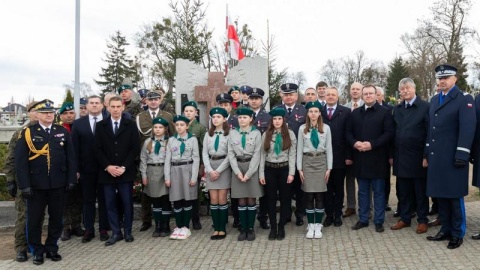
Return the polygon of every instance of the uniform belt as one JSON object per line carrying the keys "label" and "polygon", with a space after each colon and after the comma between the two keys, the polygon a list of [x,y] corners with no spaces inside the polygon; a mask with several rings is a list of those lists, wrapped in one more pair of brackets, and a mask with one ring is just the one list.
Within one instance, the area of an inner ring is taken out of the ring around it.
{"label": "uniform belt", "polygon": [[191,164],[193,163],[193,159],[192,161],[178,162],[171,162],[171,166],[179,166],[184,165]]}
{"label": "uniform belt", "polygon": [[251,161],[252,157],[238,157],[236,158],[238,162],[243,162],[241,163],[246,162],[247,162]]}
{"label": "uniform belt", "polygon": [[149,166],[164,166],[164,163],[149,163],[151,164],[146,164]]}
{"label": "uniform belt", "polygon": [[289,163],[288,161],[278,163],[274,163],[266,161],[265,164],[266,167],[275,168],[281,168],[286,167],[290,164]]}
{"label": "uniform belt", "polygon": [[314,157],[319,156],[325,154],[324,152],[307,152],[302,154],[305,156]]}
{"label": "uniform belt", "polygon": [[228,156],[227,155],[219,156],[213,156],[209,155],[209,158],[212,160],[219,160],[224,159]]}

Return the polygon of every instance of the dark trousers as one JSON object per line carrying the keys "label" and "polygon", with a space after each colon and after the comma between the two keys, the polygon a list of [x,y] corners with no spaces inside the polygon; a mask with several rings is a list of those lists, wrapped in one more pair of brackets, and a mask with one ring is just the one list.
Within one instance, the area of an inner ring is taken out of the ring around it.
{"label": "dark trousers", "polygon": [[112,230],[113,235],[122,235],[122,233],[119,222],[118,206],[117,201],[117,195],[121,200],[122,204],[122,208],[124,215],[124,224],[125,234],[127,235],[131,234],[132,230],[133,216],[133,182],[121,182],[123,183],[107,184],[104,185],[104,190],[107,210],[107,214],[109,223]]}
{"label": "dark trousers", "polygon": [[344,197],[344,181],[346,173],[346,169],[332,169],[330,173],[330,177],[327,186],[327,191],[325,195],[325,211],[327,216],[337,218],[342,218],[342,212]]}
{"label": "dark trousers", "polygon": [[279,227],[283,227],[286,223],[286,221],[290,213],[291,209],[291,199],[290,195],[291,189],[291,184],[287,184],[288,173],[289,169],[288,166],[281,168],[271,168],[267,166],[265,168],[265,178],[266,182],[265,189],[265,196],[262,198],[265,198],[266,206],[271,226],[277,226],[276,212],[277,194],[280,201],[280,218],[278,224]]}
{"label": "dark trousers", "polygon": [[405,178],[397,177],[398,194],[399,202],[399,213],[402,221],[408,224],[412,223],[411,222],[411,216],[412,212],[417,212],[417,222],[427,224],[428,220],[427,216],[429,208],[428,202],[428,198],[426,195],[426,178]]}
{"label": "dark trousers", "polygon": [[230,208],[231,208],[232,215],[235,221],[238,221],[239,219],[239,211],[238,213],[239,200],[236,198],[231,198],[231,204]]}
{"label": "dark trousers", "polygon": [[359,221],[363,223],[368,224],[369,218],[371,195],[371,191],[373,191],[374,213],[374,224],[383,224],[385,219],[385,187],[385,179],[377,179],[361,178],[357,177],[358,185],[358,192],[359,214]]}
{"label": "dark trousers", "polygon": [[[199,197],[195,200],[192,200],[192,222],[200,222],[199,210],[200,206],[200,196],[197,196]],[[197,193],[200,194],[201,190],[200,191],[200,186],[199,184],[201,180],[201,176],[197,178]]]}
{"label": "dark trousers", "polygon": [[437,198],[439,207],[439,217],[442,224],[440,231],[447,235],[451,235],[452,237],[463,238],[466,232],[466,217],[465,212],[464,197],[460,198]]}
{"label": "dark trousers", "polygon": [[302,218],[305,214],[305,193],[301,188],[301,182],[298,170],[296,170],[294,178],[294,180],[292,183],[291,193],[292,197],[295,196],[295,203],[296,207],[295,214],[296,218]]}
{"label": "dark trousers", "polygon": [[[65,197],[65,188],[61,188],[46,190],[33,189],[33,196],[27,200],[27,239],[30,250],[33,255],[39,255],[48,252],[58,252],[58,247],[57,243],[62,233],[63,226],[62,222]],[[49,218],[48,227],[48,234],[44,245],[42,244],[41,237],[45,210],[48,205]]]}
{"label": "dark trousers", "polygon": [[146,194],[142,192],[141,197],[141,219],[143,223],[151,223],[153,214],[152,211],[152,198]]}
{"label": "dark trousers", "polygon": [[[268,204],[265,194],[264,196],[259,198],[259,208],[257,216],[257,220],[260,222],[267,222],[269,216],[267,216],[268,212]],[[262,186],[261,188],[264,188],[264,193],[266,193],[265,187]]]}
{"label": "dark trousers", "polygon": [[79,181],[83,196],[83,223],[86,231],[94,234],[94,226],[96,214],[96,203],[98,199],[99,228],[99,231],[108,230],[109,226],[105,202],[105,196],[103,186],[98,184],[98,178],[97,174],[80,174]]}
{"label": "dark trousers", "polygon": [[391,189],[391,167],[389,163],[387,163],[387,174],[385,177],[385,198],[387,206],[389,204],[389,200]]}

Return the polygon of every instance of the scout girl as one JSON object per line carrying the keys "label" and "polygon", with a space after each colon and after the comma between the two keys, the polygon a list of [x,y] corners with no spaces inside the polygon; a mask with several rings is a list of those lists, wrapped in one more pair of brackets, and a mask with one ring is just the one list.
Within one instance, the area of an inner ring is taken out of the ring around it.
{"label": "scout girl", "polygon": [[177,134],[169,138],[167,146],[165,162],[165,185],[170,188],[169,192],[170,200],[173,203],[176,226],[169,239],[187,239],[191,234],[189,227],[191,216],[193,201],[197,200],[198,196],[197,185],[197,179],[200,160],[199,155],[198,142],[195,136],[187,131],[187,126],[190,120],[182,115],[176,115],[173,120]]}
{"label": "scout girl", "polygon": [[297,166],[302,184],[302,189],[305,193],[306,203],[306,211],[308,222],[308,231],[305,238],[322,238],[322,220],[324,213],[324,204],[323,206],[324,193],[327,189],[327,184],[332,166],[333,160],[331,141],[331,135],[329,126],[323,123],[320,113],[321,104],[317,101],[312,102],[308,102],[305,106],[307,113],[306,123],[300,126],[298,134],[297,153]]}
{"label": "scout girl", "polygon": [[164,237],[170,235],[170,229],[169,224],[171,213],[171,205],[168,195],[169,191],[165,184],[164,170],[164,166],[166,154],[166,147],[168,136],[168,130],[169,124],[167,120],[157,117],[152,120],[153,125],[151,138],[146,139],[142,148],[140,156],[140,170],[142,177],[142,182],[144,186],[143,192],[148,196],[152,198],[153,208],[153,213],[156,225],[155,230],[152,235],[152,237]]}

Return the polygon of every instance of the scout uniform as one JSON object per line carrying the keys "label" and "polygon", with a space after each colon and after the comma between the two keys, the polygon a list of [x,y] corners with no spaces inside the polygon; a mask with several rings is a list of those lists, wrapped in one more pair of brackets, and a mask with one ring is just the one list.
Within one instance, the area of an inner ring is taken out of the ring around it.
{"label": "scout uniform", "polygon": [[[168,194],[170,190],[165,186],[164,167],[166,152],[167,139],[164,134],[161,139],[156,139],[152,133],[152,137],[145,140],[140,155],[140,164],[139,169],[143,179],[148,179],[148,185],[144,186],[143,192],[152,199],[153,205],[153,213],[156,224],[156,228],[152,235],[154,237],[164,237],[170,234],[169,222],[171,213],[171,205]],[[159,117],[152,120],[152,125],[159,124],[163,125],[167,129],[170,123],[165,119]]]}
{"label": "scout uniform", "polygon": [[[197,200],[198,196],[198,183],[193,186],[188,185],[190,181],[197,182],[198,171],[200,164],[200,153],[197,138],[188,131],[185,136],[181,137],[177,134],[169,138],[167,145],[165,164],[165,179],[170,181],[169,199],[174,203],[174,210],[177,227],[171,235],[171,239],[185,239],[191,234],[189,229],[188,229],[191,217],[192,201]],[[189,119],[183,116],[178,115],[174,117],[174,123],[181,121],[188,123]]]}
{"label": "scout uniform", "polygon": [[[265,132],[262,136],[262,142],[259,175],[260,179],[266,179],[265,192],[266,204],[271,227],[271,231],[269,236],[269,240],[282,240],[285,236],[285,232],[284,228],[287,218],[290,213],[291,202],[290,199],[290,189],[291,185],[286,182],[289,175],[295,176],[296,138],[292,130],[288,130],[288,134],[292,143],[288,149],[283,150],[282,136],[281,132],[273,131],[270,143],[270,148],[266,152],[264,147],[266,138]],[[286,111],[282,108],[275,108],[268,114],[272,117],[278,116],[285,117]],[[278,236],[277,233],[276,204],[277,202],[277,191],[280,199],[280,221],[278,224]]]}
{"label": "scout uniform", "polygon": [[[65,191],[73,188],[76,183],[76,169],[74,148],[68,131],[61,126],[53,124],[48,127],[41,126],[39,122],[22,130],[15,149],[15,164],[18,187],[27,201],[27,227],[28,243],[31,251],[34,256],[33,260],[34,264],[42,264],[44,260],[43,254],[54,261],[58,261],[62,258],[58,253],[58,247],[57,243],[62,231],[62,221]],[[54,112],[53,103],[49,100],[43,100],[35,106],[37,113]],[[43,217],[48,204],[49,218],[48,235],[43,245],[41,237]]]}
{"label": "scout uniform", "polygon": [[[264,196],[264,191],[259,182],[258,173],[260,158],[261,138],[261,134],[253,125],[244,130],[239,128],[230,131],[229,151],[228,156],[232,170],[231,195],[232,198],[258,198]],[[242,232],[239,238],[240,241],[245,240],[247,233],[251,236],[251,240],[256,239],[253,230],[255,221],[256,211],[256,205],[248,205],[248,212],[246,206],[238,206],[240,219],[242,226]],[[236,111],[236,115],[247,115],[253,117],[253,111],[248,108],[241,108]],[[250,178],[245,182],[241,182],[236,176],[240,173]]]}
{"label": "scout uniform", "polygon": [[[311,200],[306,202],[307,206],[306,212],[309,224],[307,238],[321,238],[322,219],[324,214],[323,203],[323,194],[327,189],[325,178],[325,174],[327,170],[331,170],[333,165],[333,159],[330,129],[328,125],[323,124],[323,133],[321,133],[315,128],[311,128],[305,135],[304,131],[306,126],[305,124],[299,127],[297,146],[297,169],[304,172],[304,180],[302,185],[302,189]],[[321,109],[321,104],[317,101],[312,102],[308,102],[305,107],[306,109],[315,108]],[[313,196],[315,196],[315,209],[313,209]],[[319,117],[317,124],[322,120]]]}
{"label": "scout uniform", "polygon": [[[211,137],[208,133],[204,139],[204,147],[202,152],[206,175],[206,186],[208,190],[221,189],[221,190],[230,189],[232,175],[229,160],[227,156],[228,154],[228,143],[229,135],[225,135],[223,131],[215,131]],[[215,205],[211,204],[210,206],[212,219],[215,231],[219,231],[226,232],[225,225],[228,220],[228,204],[222,205]],[[212,108],[209,113],[211,117],[215,114],[219,114],[226,118],[228,114],[226,110],[222,108]],[[215,171],[220,174],[217,180],[211,181],[209,172]]]}

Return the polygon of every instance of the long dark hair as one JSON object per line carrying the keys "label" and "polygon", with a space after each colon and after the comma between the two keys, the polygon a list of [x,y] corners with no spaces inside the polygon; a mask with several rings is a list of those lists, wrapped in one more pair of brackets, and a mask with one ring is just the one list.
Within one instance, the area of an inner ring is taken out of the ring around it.
{"label": "long dark hair", "polygon": [[[288,126],[287,128],[285,117],[283,117],[283,122],[281,127],[282,143],[283,143],[282,150],[286,150],[290,148],[292,144],[290,136]],[[268,152],[271,146],[272,137],[275,130],[275,128],[273,124],[273,117],[269,120],[269,124],[265,133],[264,149],[267,153]]]}
{"label": "long dark hair", "polygon": [[[153,125],[152,128],[151,135],[150,139],[151,139],[147,145],[147,149],[149,153],[152,153],[154,151],[153,147],[153,143],[155,139],[155,136],[153,132]],[[167,146],[168,142],[169,134],[169,130],[168,126],[166,127],[162,125],[164,127],[165,131],[164,135],[165,147]]]}
{"label": "long dark hair", "polygon": [[[321,114],[321,110],[318,111],[320,111],[320,115],[317,121],[317,126],[318,132],[323,134],[324,133],[323,128],[323,120]],[[306,123],[305,125],[304,134],[307,134],[310,130],[312,127],[310,119],[308,116],[308,110],[307,112]]]}
{"label": "long dark hair", "polygon": [[[222,124],[223,134],[225,136],[227,136],[228,135],[230,130],[230,126],[228,125],[228,121],[226,121]],[[209,136],[213,136],[216,129],[216,128],[213,124],[212,120],[210,120],[210,127],[208,131]]]}

